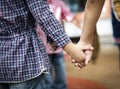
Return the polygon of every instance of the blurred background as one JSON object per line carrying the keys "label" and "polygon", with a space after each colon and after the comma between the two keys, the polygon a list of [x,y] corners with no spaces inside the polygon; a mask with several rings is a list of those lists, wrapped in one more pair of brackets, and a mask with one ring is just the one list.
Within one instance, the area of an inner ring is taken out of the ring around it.
{"label": "blurred background", "polygon": [[[96,27],[97,31],[97,34],[95,42],[96,51],[94,53],[93,61],[87,66],[81,70],[80,71],[71,64],[71,61],[70,61],[68,56],[66,55],[65,54],[66,62],[66,67],[68,84],[68,88],[70,89],[120,89],[120,74],[119,59],[120,61],[119,54],[120,54],[119,52],[118,45],[115,45],[115,43],[113,35],[112,19],[111,12],[112,11],[111,7],[111,0],[105,0],[105,3],[103,8],[102,13]],[[64,0],[64,1],[69,8],[70,8],[71,12],[77,15],[78,19],[82,20],[78,23],[82,26],[82,22],[84,14],[84,9],[86,2],[86,0]],[[65,31],[72,40],[73,42],[77,42],[79,39],[82,29],[77,28],[76,26],[70,23],[66,22],[64,22]],[[104,87],[98,88],[90,88],[95,84],[97,84]],[[85,86],[89,86],[87,87],[85,88]],[[118,34],[120,35],[119,31]],[[74,80],[75,78],[77,80]],[[76,82],[76,87],[75,85]],[[71,80],[72,78],[73,80]],[[77,82],[78,81],[80,82]]]}

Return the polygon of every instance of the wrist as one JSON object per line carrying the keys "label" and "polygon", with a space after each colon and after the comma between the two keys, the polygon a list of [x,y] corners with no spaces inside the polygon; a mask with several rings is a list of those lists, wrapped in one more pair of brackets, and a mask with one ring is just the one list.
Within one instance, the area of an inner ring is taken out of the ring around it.
{"label": "wrist", "polygon": [[86,45],[87,44],[92,45],[93,43],[94,37],[94,33],[88,34],[84,34],[84,32],[81,36],[80,41],[81,43]]}
{"label": "wrist", "polygon": [[70,50],[73,45],[74,44],[70,41],[69,43],[62,47],[64,51],[69,52],[67,51],[71,51]]}
{"label": "wrist", "polygon": [[82,39],[82,37],[79,42],[81,43],[79,44],[86,45],[92,45],[93,41],[93,38]]}
{"label": "wrist", "polygon": [[75,44],[71,42],[70,41],[67,45],[63,46],[63,49],[68,55],[73,56],[73,52],[75,52],[75,48],[74,50],[75,46]]}

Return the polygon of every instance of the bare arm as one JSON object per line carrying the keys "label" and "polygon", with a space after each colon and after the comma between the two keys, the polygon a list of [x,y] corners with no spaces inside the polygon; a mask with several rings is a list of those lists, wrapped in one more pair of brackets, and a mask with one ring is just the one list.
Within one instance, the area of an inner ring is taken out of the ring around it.
{"label": "bare arm", "polygon": [[85,9],[85,13],[83,14],[85,14],[83,22],[83,28],[81,37],[80,41],[81,39],[81,42],[84,42],[86,44],[92,44],[92,42],[94,34],[96,24],[100,16],[102,9],[102,8],[104,4],[104,1],[106,0],[87,0],[86,6]]}
{"label": "bare arm", "polygon": [[[88,45],[92,45],[95,31],[96,29],[95,30],[96,24],[99,18],[104,4],[105,0],[87,0],[87,3],[86,4],[84,16],[83,25],[81,37],[79,43],[85,46]],[[85,61],[86,66],[91,59],[93,51],[91,50],[92,51],[88,50],[86,50],[84,51],[86,56]],[[77,64],[79,68],[81,66],[81,62],[76,62],[79,64]]]}
{"label": "bare arm", "polygon": [[[72,59],[78,59],[78,58],[81,58],[81,62],[80,59],[79,60],[76,60],[74,62],[76,64],[76,62],[78,67],[83,68],[81,67],[82,66],[82,57],[84,59],[85,58],[85,64],[88,64],[89,60],[91,59],[92,56],[92,50],[88,50],[84,48],[79,48],[79,46],[83,46],[84,45],[84,46],[89,46],[89,45],[92,45],[94,34],[95,33],[95,27],[96,27],[96,24],[100,16],[104,3],[105,0],[87,0],[87,3],[85,8],[85,13],[84,14],[85,16],[84,16],[84,20],[83,20],[83,30],[82,30],[82,35],[81,36],[80,42],[78,43],[78,45],[75,47],[75,46],[72,46],[72,44],[70,44],[63,48],[66,50],[67,48],[68,54],[73,55],[73,54],[75,55],[74,53],[79,53],[79,55],[78,55]],[[78,49],[78,48],[82,50],[85,50],[80,53],[80,52],[77,51],[77,50],[75,50],[75,49]],[[84,54],[85,53],[85,55],[80,55],[80,54]],[[74,51],[72,50],[71,49],[74,48]],[[71,49],[69,47],[73,47]],[[68,50],[68,49],[70,49]],[[77,56],[78,56],[78,57]],[[79,56],[80,56],[80,57]],[[83,63],[84,64],[84,63]]]}

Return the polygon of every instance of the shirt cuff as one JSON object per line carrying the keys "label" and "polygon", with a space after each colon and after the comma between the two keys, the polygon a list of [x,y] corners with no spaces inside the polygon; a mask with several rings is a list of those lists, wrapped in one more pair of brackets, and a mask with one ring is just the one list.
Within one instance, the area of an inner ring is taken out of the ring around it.
{"label": "shirt cuff", "polygon": [[57,43],[57,48],[60,48],[64,46],[70,42],[71,41],[67,34],[65,33],[61,35],[55,39],[56,45]]}

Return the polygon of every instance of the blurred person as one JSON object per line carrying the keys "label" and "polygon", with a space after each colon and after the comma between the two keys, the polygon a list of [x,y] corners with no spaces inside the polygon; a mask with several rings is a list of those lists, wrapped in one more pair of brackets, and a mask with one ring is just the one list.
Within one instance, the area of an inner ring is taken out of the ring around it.
{"label": "blurred person", "polygon": [[[50,69],[51,70],[50,74],[46,74],[46,85],[47,89],[67,89],[66,75],[65,64],[64,54],[62,48],[55,50],[53,49],[55,45],[53,41],[49,38],[51,37],[46,37],[45,33],[43,31],[40,27],[39,25],[37,29],[43,41],[45,46],[50,59],[51,65],[52,65]],[[54,13],[58,21],[62,24],[63,24],[63,20],[69,22],[70,22],[76,25],[76,26],[80,28],[80,23],[76,17],[76,16],[71,13],[69,9],[66,5],[62,0],[48,0],[51,11]],[[47,42],[48,39],[51,42]]]}
{"label": "blurred person", "polygon": [[112,0],[112,23],[113,31],[114,43],[118,46],[119,54],[119,69],[120,67],[120,1],[118,0]]}
{"label": "blurred person", "polygon": [[112,13],[112,20],[113,34],[115,46],[116,44],[118,46],[119,54],[119,69],[120,67],[120,23],[116,18],[113,12]]}
{"label": "blurred person", "polygon": [[49,72],[49,59],[42,41],[36,30],[37,24],[41,27],[44,32],[55,41],[57,49],[62,47],[71,57],[72,60],[73,58],[78,65],[79,65],[78,68],[83,68],[91,57],[91,54],[86,54],[86,50],[92,52],[93,48],[89,45],[85,45],[81,44],[83,43],[82,41],[76,44],[73,44],[70,39],[66,34],[63,29],[62,25],[58,22],[53,13],[50,11],[49,6],[47,0],[22,0],[24,1],[18,0],[12,0],[12,2],[9,0],[2,0],[4,1],[0,1],[0,48],[0,89],[45,89],[45,77],[44,79],[45,74]]}
{"label": "blurred person", "polygon": [[118,0],[112,0],[112,7],[115,18],[119,21],[120,21],[120,1]]}

